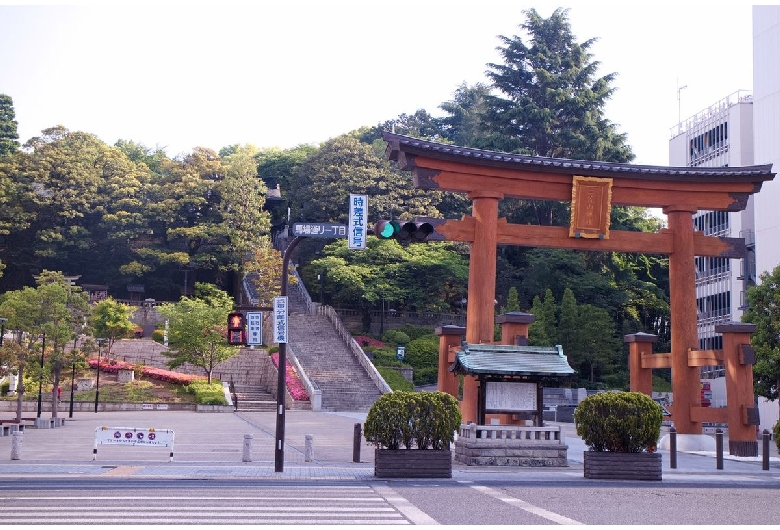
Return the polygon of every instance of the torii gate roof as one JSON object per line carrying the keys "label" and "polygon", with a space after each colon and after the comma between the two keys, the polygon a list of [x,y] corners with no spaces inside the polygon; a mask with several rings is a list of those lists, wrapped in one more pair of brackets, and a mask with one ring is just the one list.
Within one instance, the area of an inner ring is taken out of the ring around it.
{"label": "torii gate roof", "polygon": [[387,132],[383,132],[383,139],[387,142],[386,157],[397,162],[400,169],[411,171],[417,188],[464,192],[494,188],[506,197],[566,201],[571,200],[572,175],[613,179],[612,204],[662,208],[677,204],[692,205],[701,210],[716,210],[739,211],[745,208],[750,195],[759,191],[763,182],[774,179],[771,164],[736,167],[681,167],[655,166],[530,156],[469,148],[428,141]]}

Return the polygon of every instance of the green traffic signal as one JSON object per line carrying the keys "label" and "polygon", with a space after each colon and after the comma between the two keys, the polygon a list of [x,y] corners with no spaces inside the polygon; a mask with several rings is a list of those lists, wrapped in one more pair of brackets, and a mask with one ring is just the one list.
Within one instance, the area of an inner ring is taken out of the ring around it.
{"label": "green traffic signal", "polygon": [[409,221],[402,224],[397,221],[391,220],[380,220],[375,225],[374,230],[374,234],[381,239],[395,239],[402,242],[424,242],[434,232],[434,228],[430,223],[424,222]]}
{"label": "green traffic signal", "polygon": [[393,238],[397,235],[400,230],[400,224],[394,221],[380,221],[377,225],[377,235],[382,238],[387,239]]}

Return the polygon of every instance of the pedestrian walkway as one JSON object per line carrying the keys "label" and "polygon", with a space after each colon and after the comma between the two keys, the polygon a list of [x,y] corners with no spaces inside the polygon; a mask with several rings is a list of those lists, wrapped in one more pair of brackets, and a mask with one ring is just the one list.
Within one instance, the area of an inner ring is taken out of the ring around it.
{"label": "pedestrian walkway", "polygon": [[[27,429],[23,435],[18,459],[12,460],[12,436],[0,437],[0,478],[47,476],[72,476],[196,478],[335,480],[373,480],[373,447],[362,438],[355,448],[355,427],[362,429],[365,413],[297,411],[286,411],[283,471],[275,472],[276,413],[270,412],[205,413],[177,411],[144,410],[117,412],[75,412],[73,418],[65,418],[65,426],[51,429]],[[715,452],[686,453],[677,452],[677,469],[670,469],[669,451],[663,451],[663,481],[689,480],[704,483],[726,480],[765,481],[780,483],[780,462],[773,442],[769,470],[762,470],[762,458],[740,458],[723,455],[723,469],[717,470]],[[582,468],[583,454],[587,447],[577,435],[572,424],[560,423],[568,448],[568,468],[520,468],[453,465],[453,480],[466,481],[584,481]],[[95,433],[100,427],[172,430],[174,434],[173,451],[166,447],[114,445],[95,445]]]}

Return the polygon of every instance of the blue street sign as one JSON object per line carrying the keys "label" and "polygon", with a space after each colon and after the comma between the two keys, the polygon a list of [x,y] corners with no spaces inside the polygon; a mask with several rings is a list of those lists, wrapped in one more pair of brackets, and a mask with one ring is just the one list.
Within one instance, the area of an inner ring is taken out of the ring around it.
{"label": "blue street sign", "polygon": [[330,238],[347,238],[347,226],[345,225],[329,223],[294,223],[292,229],[293,236],[317,237]]}

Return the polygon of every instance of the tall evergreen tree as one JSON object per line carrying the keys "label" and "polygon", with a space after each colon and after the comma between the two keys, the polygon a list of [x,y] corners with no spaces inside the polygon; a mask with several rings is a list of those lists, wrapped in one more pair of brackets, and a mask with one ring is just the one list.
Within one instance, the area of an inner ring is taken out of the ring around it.
{"label": "tall evergreen tree", "polygon": [[15,112],[12,98],[5,94],[0,94],[0,158],[12,155],[18,150],[19,146],[17,128],[18,124],[15,118]]}
{"label": "tall evergreen tree", "polygon": [[616,74],[596,77],[599,62],[593,61],[589,51],[596,39],[591,39],[581,43],[576,43],[568,18],[568,10],[558,8],[548,19],[542,18],[534,8],[524,11],[527,21],[519,26],[528,36],[528,44],[521,36],[499,37],[505,46],[498,49],[504,60],[503,64],[489,63],[487,75],[501,95],[486,95],[488,111],[485,117],[486,124],[493,132],[494,147],[511,152],[523,151],[538,156],[595,160],[630,161],[634,157],[625,142],[626,136],[618,133],[614,125],[604,117],[604,107],[614,90],[611,86]]}

